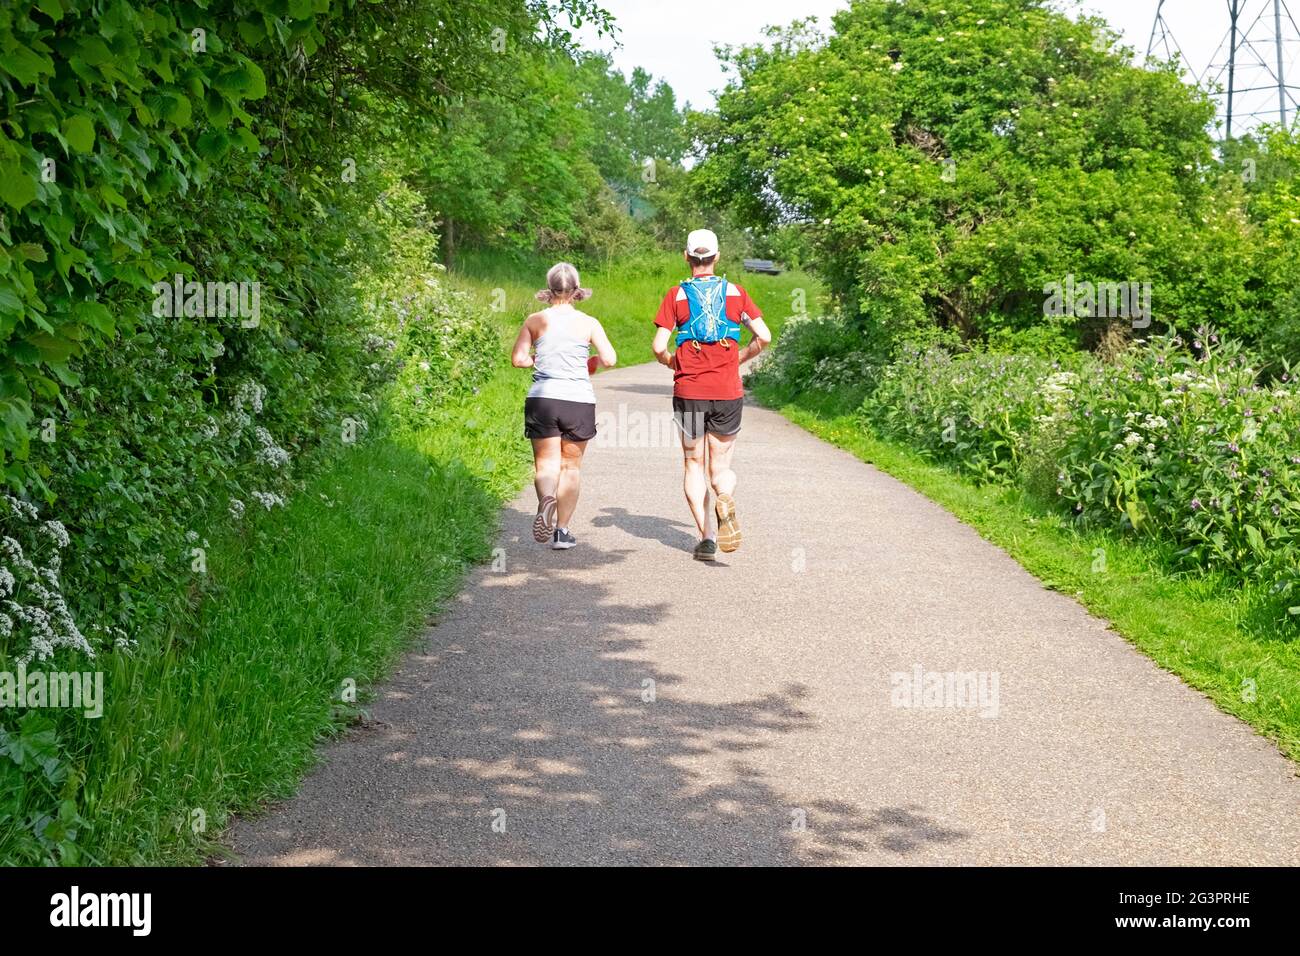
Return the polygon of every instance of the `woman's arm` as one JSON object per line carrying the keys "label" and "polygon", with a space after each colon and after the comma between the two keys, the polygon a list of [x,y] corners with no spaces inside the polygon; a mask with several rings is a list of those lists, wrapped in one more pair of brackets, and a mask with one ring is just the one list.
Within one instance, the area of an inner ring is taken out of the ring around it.
{"label": "woman's arm", "polygon": [[606,367],[613,367],[617,361],[617,355],[605,331],[599,321],[593,319],[593,327],[591,333],[591,343],[596,349],[600,363]]}
{"label": "woman's arm", "polygon": [[530,353],[534,340],[533,333],[531,326],[534,316],[530,315],[523,324],[515,341],[512,351],[512,365],[517,368],[531,368],[535,361]]}

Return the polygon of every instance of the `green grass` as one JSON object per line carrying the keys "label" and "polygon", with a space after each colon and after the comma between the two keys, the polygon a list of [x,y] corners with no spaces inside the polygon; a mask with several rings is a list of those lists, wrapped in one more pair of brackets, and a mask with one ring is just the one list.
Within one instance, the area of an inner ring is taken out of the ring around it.
{"label": "green grass", "polygon": [[901,480],[939,504],[1011,555],[1047,586],[1070,595],[1094,613],[1110,622],[1116,631],[1159,664],[1211,698],[1223,710],[1242,719],[1273,741],[1291,758],[1300,762],[1300,641],[1289,639],[1263,609],[1270,605],[1263,594],[1210,576],[1179,574],[1171,570],[1168,555],[1159,548],[1100,532],[1082,533],[1020,489],[978,485],[900,445],[878,439],[851,416],[849,403],[834,395],[799,398],[778,408],[793,422]]}
{"label": "green grass", "polygon": [[[593,297],[582,305],[583,310],[600,320],[619,354],[620,364],[629,365],[652,361],[653,318],[666,291],[689,274],[680,255],[665,252],[645,255],[607,268],[581,270],[582,285],[593,289]],[[450,275],[453,285],[469,293],[483,306],[505,305],[498,313],[504,326],[515,332],[527,315],[543,307],[533,296],[545,285],[545,273],[554,262],[534,256],[514,256],[493,252],[470,251],[462,253]],[[804,289],[807,309],[813,310],[822,293],[822,285],[814,276],[796,271],[774,276],[746,273],[735,263],[724,260],[720,272],[744,287],[762,311],[775,337],[790,313],[794,289]]]}
{"label": "green grass", "polygon": [[[265,799],[290,795],[315,758],[315,746],[355,718],[358,707],[342,701],[344,680],[355,681],[363,701],[430,617],[456,592],[469,565],[488,558],[502,501],[521,486],[530,463],[517,421],[524,382],[505,364],[469,407],[448,410],[444,421],[414,434],[391,433],[355,447],[332,463],[284,508],[260,515],[248,535],[212,543],[207,566],[219,590],[199,606],[197,621],[179,623],[169,647],[109,659],[107,705],[83,768],[87,829],[78,841],[98,864],[193,863],[218,850],[215,840],[233,812],[255,810]],[[193,831],[200,810],[206,831]]]}

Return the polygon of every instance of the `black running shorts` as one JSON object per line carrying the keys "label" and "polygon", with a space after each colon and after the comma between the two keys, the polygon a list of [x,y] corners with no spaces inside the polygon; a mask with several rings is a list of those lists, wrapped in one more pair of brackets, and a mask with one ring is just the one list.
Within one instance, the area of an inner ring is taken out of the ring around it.
{"label": "black running shorts", "polygon": [[549,438],[559,436],[565,440],[573,442],[587,441],[596,436],[596,405],[592,403],[554,399],[531,397],[526,399],[524,408],[525,436],[531,439]]}
{"label": "black running shorts", "polygon": [[687,438],[696,439],[706,432],[721,436],[735,435],[740,431],[743,405],[743,398],[723,400],[688,399],[673,397],[674,418],[678,427]]}

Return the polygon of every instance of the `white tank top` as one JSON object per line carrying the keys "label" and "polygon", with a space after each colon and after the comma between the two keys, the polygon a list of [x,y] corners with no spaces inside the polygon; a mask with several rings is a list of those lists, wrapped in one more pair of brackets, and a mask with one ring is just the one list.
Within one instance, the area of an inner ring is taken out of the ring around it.
{"label": "white tank top", "polygon": [[536,340],[533,373],[533,383],[528,393],[529,398],[544,398],[594,404],[596,400],[588,372],[589,338],[576,334],[581,315],[570,306],[557,306],[543,311],[547,318],[547,328],[544,334]]}

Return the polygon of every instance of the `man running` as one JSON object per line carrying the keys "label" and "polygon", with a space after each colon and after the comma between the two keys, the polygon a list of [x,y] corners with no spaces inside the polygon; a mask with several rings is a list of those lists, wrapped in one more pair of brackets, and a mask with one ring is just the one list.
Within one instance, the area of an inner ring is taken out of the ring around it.
{"label": "man running", "polygon": [[[733,497],[737,480],[730,462],[741,424],[743,394],[739,366],[760,353],[772,339],[757,307],[743,288],[714,273],[719,256],[718,239],[711,230],[701,229],[689,233],[685,255],[693,276],[667,292],[655,318],[657,330],[652,347],[658,361],[674,370],[674,417],[680,432],[684,456],[684,493],[701,538],[693,553],[696,560],[713,561],[718,551],[733,552],[741,545],[741,533]],[[742,324],[752,332],[748,345],[740,347],[740,330]],[[670,336],[676,331],[676,351],[668,351]],[[707,507],[710,488],[714,496],[714,508]]]}

